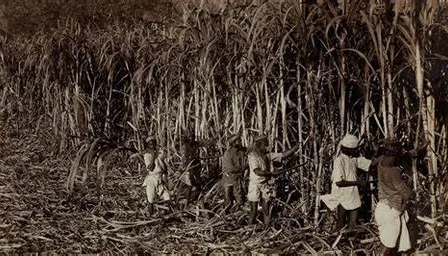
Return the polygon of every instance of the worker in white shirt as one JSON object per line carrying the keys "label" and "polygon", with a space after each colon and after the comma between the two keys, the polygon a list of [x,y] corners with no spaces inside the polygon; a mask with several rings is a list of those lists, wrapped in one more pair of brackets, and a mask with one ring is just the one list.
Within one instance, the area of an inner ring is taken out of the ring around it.
{"label": "worker in white shirt", "polygon": [[146,192],[148,203],[148,211],[151,216],[154,210],[154,202],[156,199],[156,197],[161,197],[165,201],[169,201],[170,197],[169,193],[164,183],[164,175],[166,175],[167,168],[164,160],[164,156],[163,151],[157,151],[157,142],[155,136],[150,136],[145,140],[146,144],[146,148],[143,154],[143,158],[145,165],[146,177],[142,186],[146,186]]}

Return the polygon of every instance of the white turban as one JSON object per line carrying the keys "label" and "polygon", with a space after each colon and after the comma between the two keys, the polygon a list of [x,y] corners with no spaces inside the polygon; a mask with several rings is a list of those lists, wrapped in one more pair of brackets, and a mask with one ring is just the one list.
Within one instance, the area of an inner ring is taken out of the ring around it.
{"label": "white turban", "polygon": [[348,134],[344,136],[344,137],[341,141],[341,145],[347,148],[357,148],[358,146],[359,141],[357,137],[353,135],[349,134]]}

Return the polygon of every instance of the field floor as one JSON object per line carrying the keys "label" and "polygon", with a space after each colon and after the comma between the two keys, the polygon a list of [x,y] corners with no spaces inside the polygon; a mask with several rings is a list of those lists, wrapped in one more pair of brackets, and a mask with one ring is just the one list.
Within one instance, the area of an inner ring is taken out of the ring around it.
{"label": "field floor", "polygon": [[[43,142],[41,133],[39,137],[31,132],[11,132],[2,130],[0,140],[0,252],[9,253],[100,253],[108,252],[131,253],[303,253],[347,254],[354,251],[360,255],[369,254],[378,249],[375,227],[370,223],[363,225],[353,234],[329,234],[327,231],[331,217],[323,217],[318,229],[290,212],[282,216],[277,216],[270,227],[266,228],[261,224],[249,226],[244,224],[247,217],[247,208],[226,215],[220,214],[220,206],[215,207],[214,211],[206,210],[193,206],[182,212],[176,211],[164,214],[163,205],[155,216],[145,215],[144,192],[141,186],[142,179],[128,168],[114,168],[107,174],[102,196],[98,196],[92,177],[86,185],[76,183],[74,192],[69,196],[64,187],[70,169],[71,159],[53,156],[47,149],[52,146]],[[421,244],[432,239],[432,234],[419,236]],[[430,250],[440,248],[435,244]]]}

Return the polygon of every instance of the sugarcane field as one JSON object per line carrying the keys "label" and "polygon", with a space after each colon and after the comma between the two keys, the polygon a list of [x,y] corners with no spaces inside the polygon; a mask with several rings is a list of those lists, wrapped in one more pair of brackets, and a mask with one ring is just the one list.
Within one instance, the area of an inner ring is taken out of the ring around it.
{"label": "sugarcane field", "polygon": [[448,255],[448,0],[19,0],[0,0],[0,254],[120,254],[281,255]]}

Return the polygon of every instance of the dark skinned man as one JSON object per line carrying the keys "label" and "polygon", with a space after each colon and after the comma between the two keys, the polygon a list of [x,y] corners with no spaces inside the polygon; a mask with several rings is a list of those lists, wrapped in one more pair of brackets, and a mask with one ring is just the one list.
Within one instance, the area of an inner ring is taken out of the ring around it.
{"label": "dark skinned man", "polygon": [[357,225],[359,208],[361,207],[361,201],[358,186],[366,186],[367,182],[365,181],[358,180],[357,175],[357,168],[368,171],[371,164],[371,161],[359,155],[358,147],[359,141],[357,137],[353,135],[348,134],[341,140],[340,145],[341,153],[336,157],[333,163],[332,182],[332,187],[331,194],[321,196],[321,199],[331,211],[337,209],[337,220],[336,231],[338,231],[348,224],[350,229],[352,229]]}
{"label": "dark skinned man", "polygon": [[145,141],[146,145],[146,149],[143,153],[143,159],[145,164],[146,176],[143,184],[146,188],[146,192],[148,203],[148,211],[151,216],[154,210],[153,207],[156,197],[161,197],[165,201],[169,203],[170,197],[169,193],[164,183],[164,176],[167,170],[164,158],[164,154],[163,151],[157,151],[157,142],[155,136],[149,136]]}
{"label": "dark skinned man", "polygon": [[254,224],[256,218],[258,207],[258,203],[261,198],[263,216],[265,225],[270,225],[270,198],[272,194],[272,187],[268,183],[270,178],[277,175],[277,172],[271,170],[271,161],[280,161],[284,158],[292,154],[298,148],[297,146],[290,150],[280,153],[268,153],[268,137],[264,135],[255,138],[248,154],[248,160],[250,175],[249,185],[247,198],[250,203],[250,209],[249,224]]}
{"label": "dark skinned man", "polygon": [[407,151],[403,151],[398,142],[393,139],[386,139],[380,153],[378,168],[378,185],[379,189],[378,193],[379,201],[375,210],[375,220],[378,225],[380,241],[382,245],[380,255],[391,255],[396,249],[400,252],[409,250],[411,246],[409,234],[407,227],[407,223],[409,218],[406,208],[407,203],[416,195],[407,185],[404,181],[401,174],[400,161],[416,157],[426,150],[427,143],[416,150]]}
{"label": "dark skinned man", "polygon": [[243,204],[243,180],[244,172],[247,167],[244,162],[246,149],[242,145],[239,135],[234,135],[229,138],[228,143],[228,147],[223,156],[222,161],[222,165],[223,173],[222,182],[224,190],[225,196],[225,207],[224,212],[228,212],[232,205],[233,199],[235,199],[237,208]]}

